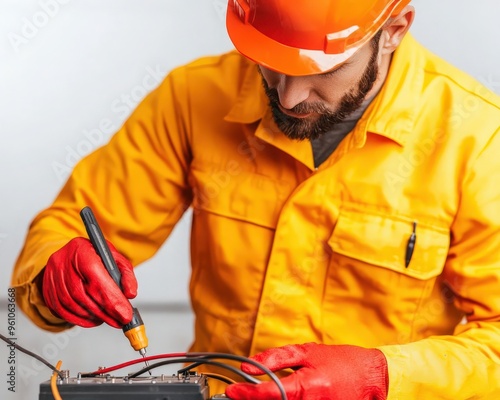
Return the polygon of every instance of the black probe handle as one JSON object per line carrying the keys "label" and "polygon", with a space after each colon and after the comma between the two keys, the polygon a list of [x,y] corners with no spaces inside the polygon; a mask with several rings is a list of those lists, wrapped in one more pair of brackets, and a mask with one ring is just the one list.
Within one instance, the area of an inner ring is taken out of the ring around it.
{"label": "black probe handle", "polygon": [[90,207],[87,206],[81,210],[80,214],[91,242],[96,252],[100,257],[109,274],[121,290],[121,274],[112,255],[109,247]]}
{"label": "black probe handle", "polygon": [[[122,289],[121,282],[121,274],[112,255],[109,247],[90,207],[86,206],[81,210],[80,214],[83,221],[90,240],[96,252],[100,257],[109,274],[121,290]],[[133,317],[131,321],[122,327],[122,331],[126,332],[131,329],[144,324],[137,308],[133,308]]]}

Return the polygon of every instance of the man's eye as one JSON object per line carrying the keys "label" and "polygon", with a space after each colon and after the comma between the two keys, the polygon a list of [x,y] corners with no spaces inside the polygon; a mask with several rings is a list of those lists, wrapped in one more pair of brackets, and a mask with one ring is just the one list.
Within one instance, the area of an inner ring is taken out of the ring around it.
{"label": "man's eye", "polygon": [[339,67],[330,71],[328,71],[324,73],[320,74],[320,76],[325,77],[330,77],[336,74],[342,70],[346,66],[346,62]]}

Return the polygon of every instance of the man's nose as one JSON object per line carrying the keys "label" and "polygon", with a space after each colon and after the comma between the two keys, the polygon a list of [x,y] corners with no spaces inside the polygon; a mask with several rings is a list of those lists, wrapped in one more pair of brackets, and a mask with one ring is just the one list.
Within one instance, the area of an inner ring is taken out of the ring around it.
{"label": "man's nose", "polygon": [[280,75],[278,83],[276,89],[278,93],[281,106],[287,109],[291,109],[295,106],[307,100],[310,95],[311,89],[307,81],[304,77],[297,77],[284,75]]}

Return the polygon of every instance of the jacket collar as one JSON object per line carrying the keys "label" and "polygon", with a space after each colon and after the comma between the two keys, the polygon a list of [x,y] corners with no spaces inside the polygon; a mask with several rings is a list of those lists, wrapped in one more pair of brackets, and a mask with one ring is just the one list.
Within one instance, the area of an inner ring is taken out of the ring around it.
{"label": "jacket collar", "polygon": [[259,73],[255,64],[250,63],[244,77],[242,86],[234,105],[225,118],[226,121],[247,124],[261,120],[255,132],[256,137],[278,148],[301,162],[311,169],[314,169],[314,163],[310,141],[298,141],[287,138],[279,129],[274,122],[271,110],[268,104],[268,99],[263,88],[261,75]]}
{"label": "jacket collar", "polygon": [[[354,147],[363,147],[368,132],[386,137],[403,146],[413,130],[424,79],[423,50],[409,32],[394,54],[386,80],[379,93],[362,116],[353,132],[352,142]],[[245,77],[234,106],[225,117],[225,121],[248,124],[261,120],[255,135],[261,139],[281,149],[299,160],[309,167],[313,165],[311,145],[307,140],[301,142],[288,139],[279,130],[273,122],[271,113],[258,71],[255,64],[250,64],[245,73]]]}
{"label": "jacket collar", "polygon": [[404,146],[414,129],[415,122],[419,107],[420,99],[424,83],[424,62],[423,49],[411,35],[407,34],[394,54],[388,74],[381,90],[358,123],[358,129],[386,137]]}

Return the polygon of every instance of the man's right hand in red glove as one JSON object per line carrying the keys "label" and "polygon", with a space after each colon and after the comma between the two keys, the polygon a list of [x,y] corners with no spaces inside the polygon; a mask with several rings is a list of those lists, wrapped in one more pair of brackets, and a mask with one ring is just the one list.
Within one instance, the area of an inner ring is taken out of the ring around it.
{"label": "man's right hand in red glove", "polygon": [[84,327],[91,327],[99,325],[104,322],[114,327],[119,328],[131,321],[133,312],[129,300],[135,297],[137,293],[137,283],[131,263],[108,242],[113,257],[121,274],[121,290],[106,270],[99,256],[95,251],[90,241],[84,238],[74,238],[51,256],[48,261],[43,273],[42,290],[45,303],[54,314],[72,324]]}

